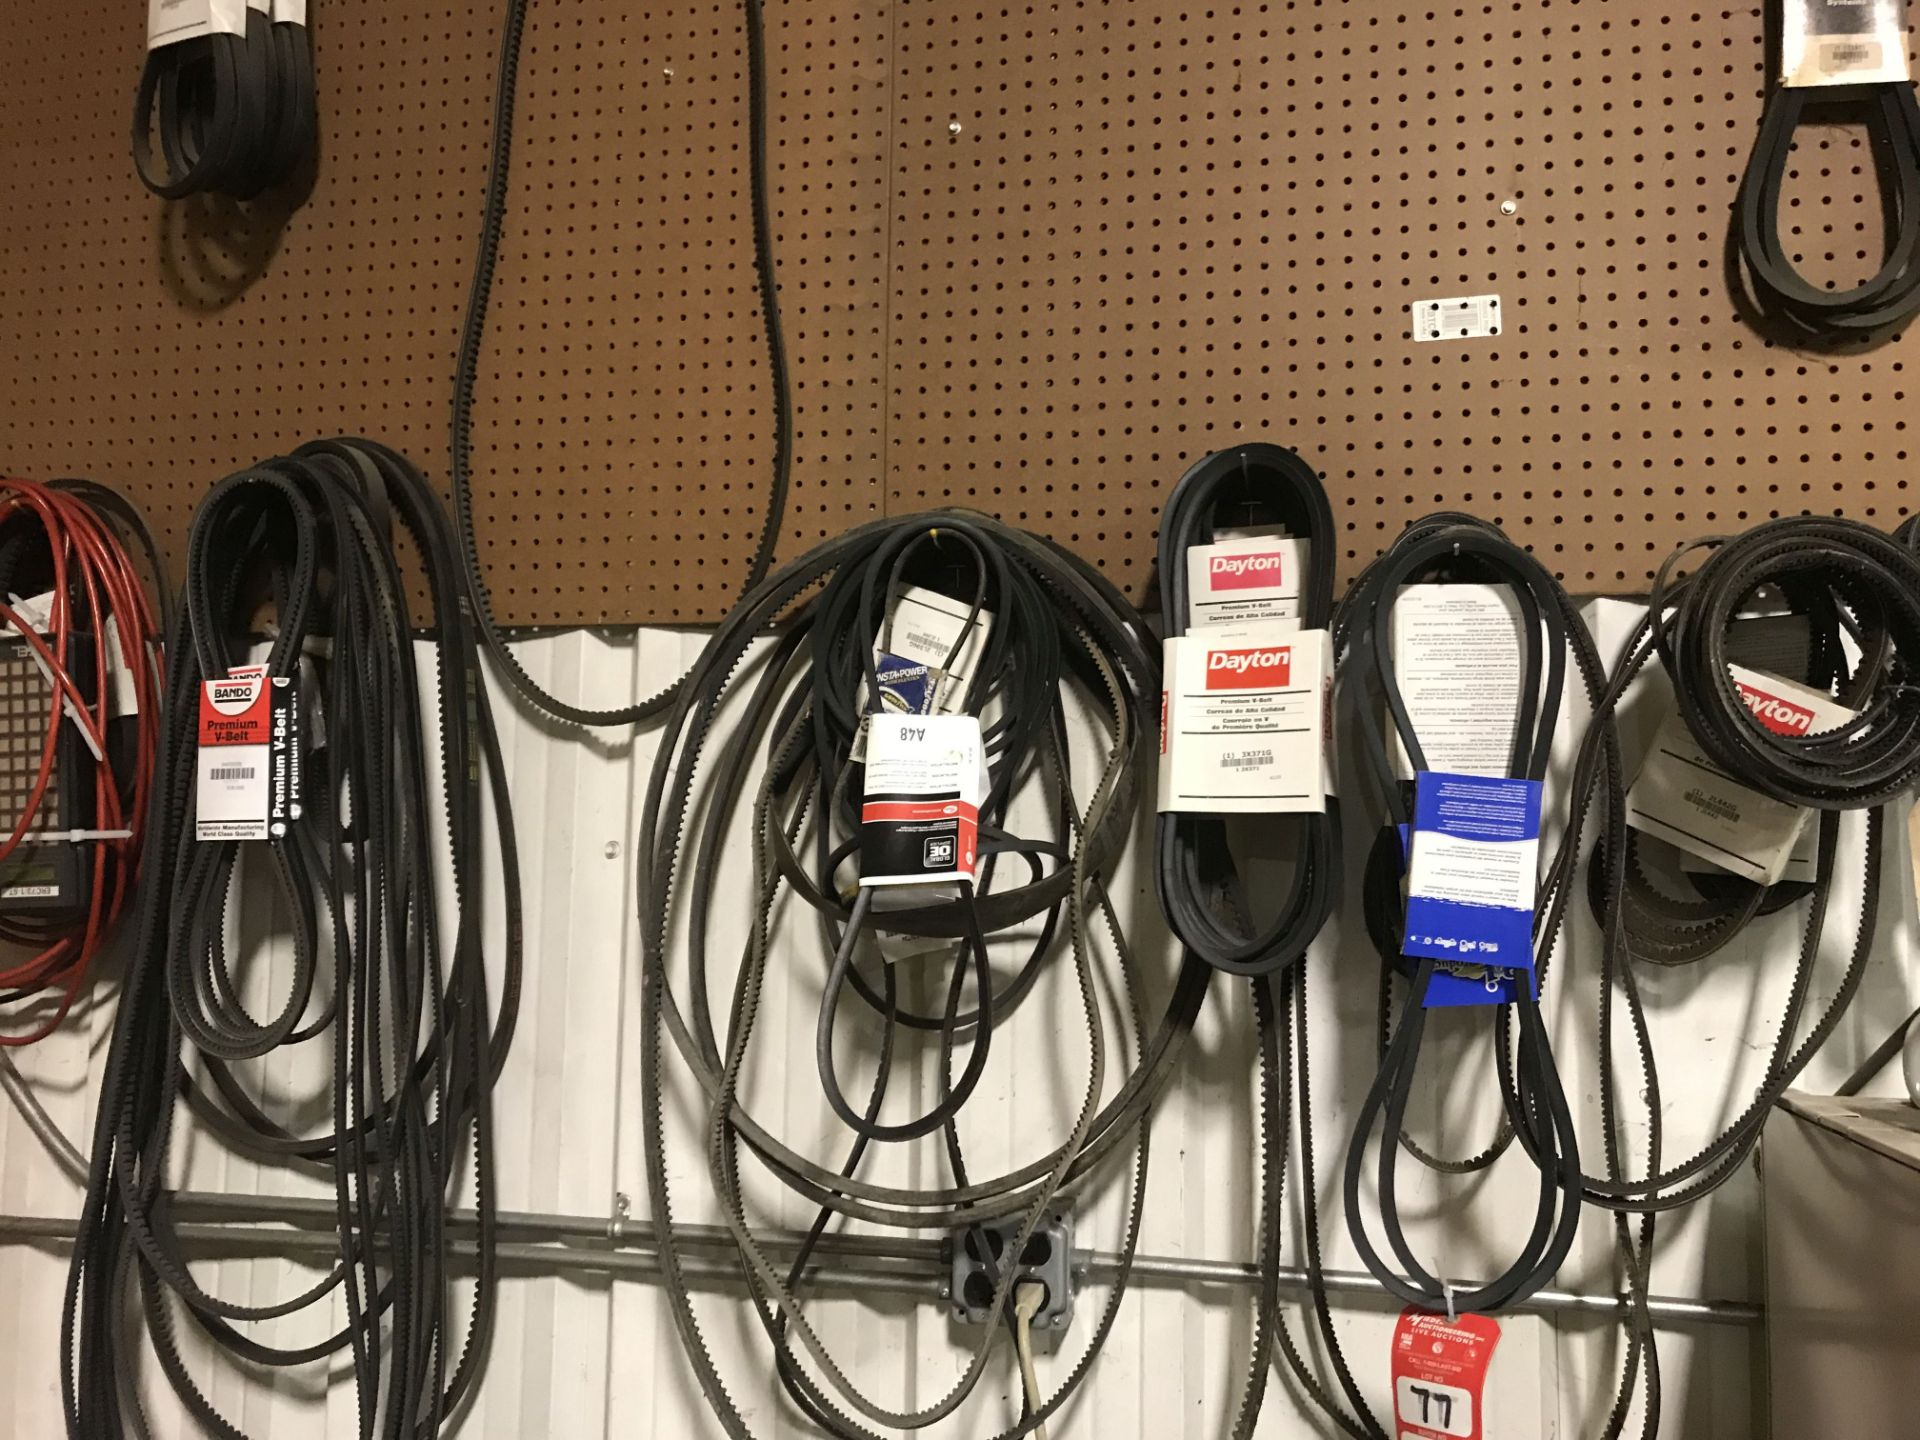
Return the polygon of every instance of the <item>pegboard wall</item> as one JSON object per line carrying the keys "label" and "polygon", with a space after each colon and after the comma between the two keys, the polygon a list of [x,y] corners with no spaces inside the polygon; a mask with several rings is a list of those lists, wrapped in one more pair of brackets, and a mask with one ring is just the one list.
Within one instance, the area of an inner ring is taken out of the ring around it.
{"label": "pegboard wall", "polygon": [[[1452,506],[1494,517],[1583,591],[1636,590],[1678,539],[1808,508],[1888,523],[1909,508],[1908,340],[1817,355],[1772,347],[1738,317],[1723,264],[1729,208],[1760,116],[1762,12],[1619,0],[1216,4],[1121,0],[985,5],[944,0],[766,0],[776,241],[794,376],[796,461],[783,556],[880,512],[969,503],[1066,540],[1143,595],[1161,497],[1194,457],[1246,437],[1291,444],[1326,474],[1350,573],[1419,513]],[[72,0],[22,11],[0,56],[0,464],[25,475],[88,473],[132,492],[177,555],[194,502],[218,475],[326,433],[367,433],[444,474],[451,376],[484,180],[500,2],[314,0],[323,136],[318,171],[301,203],[162,205],[138,187],[125,141],[143,31],[139,0]],[[736,589],[765,507],[772,424],[749,237],[742,0],[533,0],[523,56],[511,206],[476,412],[475,478],[482,541],[502,618],[518,624],[716,619]],[[1802,131],[1785,221],[1810,273],[1843,282],[1878,268],[1880,225],[1872,160],[1859,133],[1831,125]],[[1503,332],[1481,340],[1415,344],[1408,306],[1431,297],[1499,294]]]}

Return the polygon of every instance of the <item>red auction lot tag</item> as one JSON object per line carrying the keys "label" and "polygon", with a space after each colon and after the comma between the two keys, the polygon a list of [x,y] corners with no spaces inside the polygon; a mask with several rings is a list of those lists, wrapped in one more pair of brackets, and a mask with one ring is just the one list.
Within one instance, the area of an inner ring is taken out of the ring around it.
{"label": "red auction lot tag", "polygon": [[1450,1321],[1447,1316],[1409,1308],[1401,1316],[1393,1333],[1391,1369],[1398,1440],[1481,1440],[1481,1399],[1488,1369],[1501,1332],[1497,1320],[1482,1315],[1462,1315]]}

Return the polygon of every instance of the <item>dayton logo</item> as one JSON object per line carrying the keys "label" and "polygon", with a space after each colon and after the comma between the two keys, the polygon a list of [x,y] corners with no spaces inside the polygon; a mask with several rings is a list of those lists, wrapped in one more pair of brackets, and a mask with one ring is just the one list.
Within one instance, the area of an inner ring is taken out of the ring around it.
{"label": "dayton logo", "polygon": [[1211,557],[1209,569],[1210,586],[1214,591],[1274,586],[1282,583],[1282,552],[1275,551],[1255,554]]}
{"label": "dayton logo", "polygon": [[1206,686],[1207,690],[1283,688],[1290,684],[1291,647],[1267,647],[1248,649],[1212,651],[1208,653]]}
{"label": "dayton logo", "polygon": [[1813,712],[1804,706],[1760,690],[1745,683],[1736,681],[1736,685],[1751,712],[1762,727],[1776,734],[1789,737],[1807,736],[1812,730]]}

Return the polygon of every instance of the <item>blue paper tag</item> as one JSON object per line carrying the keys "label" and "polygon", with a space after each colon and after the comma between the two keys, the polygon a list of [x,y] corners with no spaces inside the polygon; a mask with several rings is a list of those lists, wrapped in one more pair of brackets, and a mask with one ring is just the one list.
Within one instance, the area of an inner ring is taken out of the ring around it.
{"label": "blue paper tag", "polygon": [[1532,936],[1542,789],[1539,781],[1425,772],[1417,774],[1403,954],[1439,961],[1425,1002],[1429,1007],[1504,1003],[1516,997],[1519,972],[1525,972],[1530,993],[1537,993]]}
{"label": "blue paper tag", "polygon": [[932,713],[938,687],[938,678],[926,664],[905,659],[894,654],[882,652],[876,658],[876,675],[882,704],[887,712],[922,715]]}

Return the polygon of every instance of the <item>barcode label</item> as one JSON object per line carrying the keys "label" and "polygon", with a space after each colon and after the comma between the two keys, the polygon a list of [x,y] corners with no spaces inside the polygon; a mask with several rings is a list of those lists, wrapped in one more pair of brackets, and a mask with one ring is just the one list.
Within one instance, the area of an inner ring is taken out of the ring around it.
{"label": "barcode label", "polygon": [[210,769],[208,775],[211,780],[225,782],[249,780],[255,778],[256,770],[255,766],[218,766]]}
{"label": "barcode label", "polygon": [[1788,87],[1909,83],[1906,0],[1780,0],[1779,80]]}
{"label": "barcode label", "polygon": [[1821,70],[1828,75],[1848,74],[1857,70],[1875,70],[1881,65],[1881,48],[1878,44],[1858,42],[1831,43],[1824,47],[1820,63]]}
{"label": "barcode label", "polygon": [[1274,753],[1271,749],[1231,753],[1223,756],[1222,763],[1225,769],[1235,770],[1259,768],[1273,763]]}
{"label": "barcode label", "polygon": [[1417,343],[1425,343],[1475,339],[1497,336],[1501,333],[1501,301],[1497,294],[1415,301],[1410,306],[1412,337]]}

